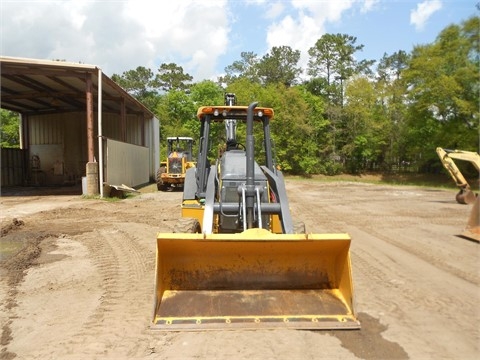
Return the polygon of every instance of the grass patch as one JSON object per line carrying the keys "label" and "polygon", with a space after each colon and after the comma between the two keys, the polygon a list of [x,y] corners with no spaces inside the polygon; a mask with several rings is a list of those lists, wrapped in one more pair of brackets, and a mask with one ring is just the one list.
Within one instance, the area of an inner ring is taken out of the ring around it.
{"label": "grass patch", "polygon": [[[293,180],[310,180],[322,182],[336,182],[340,181],[347,182],[354,182],[375,184],[396,185],[403,185],[425,187],[430,187],[447,189],[458,190],[455,183],[450,177],[443,173],[437,174],[388,174],[369,173],[365,174],[353,175],[347,174],[343,174],[331,176],[323,175],[314,175],[310,177],[293,176],[285,175],[286,179]],[[473,180],[467,180],[471,184],[475,184],[475,179]]]}

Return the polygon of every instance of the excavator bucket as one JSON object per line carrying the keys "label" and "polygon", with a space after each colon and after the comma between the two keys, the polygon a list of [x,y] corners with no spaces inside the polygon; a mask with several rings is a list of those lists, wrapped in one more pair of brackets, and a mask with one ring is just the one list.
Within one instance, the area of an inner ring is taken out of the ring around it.
{"label": "excavator bucket", "polygon": [[476,199],[476,195],[473,191],[469,189],[465,190],[461,189],[459,192],[456,196],[456,201],[460,204],[469,204],[474,203]]}
{"label": "excavator bucket", "polygon": [[479,211],[480,205],[480,197],[476,197],[475,201],[468,220],[467,225],[462,235],[463,236],[475,241],[480,242],[480,209]]}
{"label": "excavator bucket", "polygon": [[325,329],[357,329],[361,327],[354,311],[354,301],[349,249],[351,240],[348,234],[275,234],[263,229],[250,229],[238,234],[197,234],[157,233],[155,298],[152,329],[164,330],[253,329],[264,328]]}

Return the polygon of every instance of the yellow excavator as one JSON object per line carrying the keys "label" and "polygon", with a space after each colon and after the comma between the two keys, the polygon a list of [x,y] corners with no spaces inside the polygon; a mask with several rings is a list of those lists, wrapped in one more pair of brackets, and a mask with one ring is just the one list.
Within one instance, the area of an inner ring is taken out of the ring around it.
{"label": "yellow excavator", "polygon": [[460,150],[454,150],[437,147],[436,152],[442,163],[442,164],[455,182],[459,190],[456,196],[457,202],[461,204],[467,204],[475,202],[477,195],[472,190],[469,184],[457,166],[454,160],[460,160],[472,163],[476,170],[480,173],[480,155],[475,152]]}
{"label": "yellow excavator", "polygon": [[471,188],[469,184],[453,160],[458,160],[471,162],[480,175],[480,156],[478,153],[469,151],[445,149],[437,146],[436,151],[444,167],[455,182],[458,188],[460,189],[456,196],[456,201],[461,204],[469,204],[474,203],[465,229],[461,235],[475,241],[480,242],[480,199],[476,193]]}
{"label": "yellow excavator", "polygon": [[[355,313],[350,254],[351,237],[346,233],[321,234],[307,233],[303,222],[293,220],[289,207],[283,175],[274,162],[270,132],[270,122],[275,114],[272,108],[258,107],[256,101],[247,106],[236,106],[235,94],[226,94],[225,105],[199,107],[197,116],[201,124],[201,133],[196,167],[187,170],[181,207],[181,216],[172,233],[157,233],[154,309],[152,328],[165,331],[223,329],[291,328],[296,329],[360,329],[360,324]],[[227,136],[220,151],[209,159],[212,152],[213,127],[224,123]],[[259,154],[255,155],[254,123],[263,128],[263,143]],[[245,144],[236,141],[237,123],[246,134]]]}

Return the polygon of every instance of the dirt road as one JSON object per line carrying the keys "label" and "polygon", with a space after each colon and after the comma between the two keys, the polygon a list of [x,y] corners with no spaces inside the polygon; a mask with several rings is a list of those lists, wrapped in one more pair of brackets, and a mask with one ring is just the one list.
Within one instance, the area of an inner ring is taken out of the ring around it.
{"label": "dirt road", "polygon": [[23,241],[29,245],[17,255],[1,262],[0,293],[1,359],[337,359],[477,359],[480,355],[480,267],[479,244],[460,237],[472,206],[456,204],[454,191],[402,186],[388,186],[346,182],[329,183],[309,181],[286,180],[292,214],[305,221],[308,233],[349,232],[352,238],[352,264],[357,310],[363,328],[358,331],[306,331],[284,330],[183,332],[156,332],[149,329],[152,314],[156,232],[171,232],[180,212],[181,192],[148,192],[116,202],[83,198],[77,195],[37,196],[1,196],[2,242]]}

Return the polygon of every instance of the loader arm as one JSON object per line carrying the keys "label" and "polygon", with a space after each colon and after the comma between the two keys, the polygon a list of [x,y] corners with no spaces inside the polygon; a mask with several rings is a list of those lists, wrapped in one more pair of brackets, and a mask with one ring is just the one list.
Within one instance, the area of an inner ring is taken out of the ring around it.
{"label": "loader arm", "polygon": [[279,212],[283,233],[290,234],[294,234],[294,227],[292,218],[290,212],[288,201],[286,194],[286,190],[282,173],[278,170],[276,175],[267,167],[263,165],[262,170],[269,180],[269,184],[276,196],[278,202],[281,208]]}

